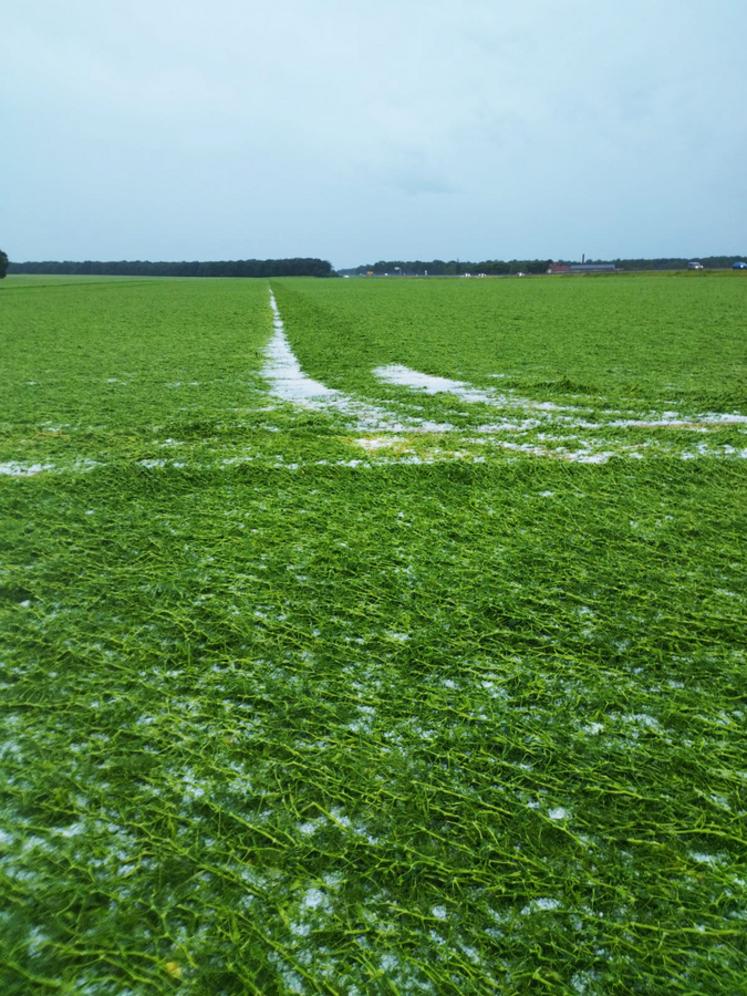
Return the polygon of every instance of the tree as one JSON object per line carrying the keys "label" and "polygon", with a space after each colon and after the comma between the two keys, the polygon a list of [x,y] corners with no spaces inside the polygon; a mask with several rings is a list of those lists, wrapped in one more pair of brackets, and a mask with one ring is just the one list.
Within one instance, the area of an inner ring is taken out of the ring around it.
{"label": "tree", "polygon": [[67,274],[188,277],[199,276],[222,277],[262,277],[304,275],[322,277],[331,277],[335,274],[329,261],[313,258],[292,258],[286,259],[216,261],[154,261],[36,261],[13,263],[13,273]]}
{"label": "tree", "polygon": [[8,264],[8,256],[4,251],[0,250],[0,279],[4,278],[6,275]]}

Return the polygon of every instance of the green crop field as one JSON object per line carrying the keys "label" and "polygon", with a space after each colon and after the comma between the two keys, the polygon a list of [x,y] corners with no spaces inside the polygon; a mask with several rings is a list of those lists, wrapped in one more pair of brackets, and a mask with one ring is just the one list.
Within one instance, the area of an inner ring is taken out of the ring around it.
{"label": "green crop field", "polygon": [[741,274],[507,280],[201,280],[11,277],[0,284],[0,543],[0,992],[115,996],[175,992],[202,994],[735,994],[747,991],[747,743],[745,511],[747,507],[746,281]]}

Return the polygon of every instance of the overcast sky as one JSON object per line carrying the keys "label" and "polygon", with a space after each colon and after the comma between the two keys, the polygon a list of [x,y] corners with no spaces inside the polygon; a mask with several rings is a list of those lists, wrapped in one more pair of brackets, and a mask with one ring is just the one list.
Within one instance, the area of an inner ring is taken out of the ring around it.
{"label": "overcast sky", "polygon": [[0,245],[14,259],[212,259],[314,255],[344,266],[387,258],[625,257],[747,252],[747,4],[736,0],[563,0],[502,3],[497,0],[273,0],[38,0],[5,4],[0,17],[0,134],[1,138]]}

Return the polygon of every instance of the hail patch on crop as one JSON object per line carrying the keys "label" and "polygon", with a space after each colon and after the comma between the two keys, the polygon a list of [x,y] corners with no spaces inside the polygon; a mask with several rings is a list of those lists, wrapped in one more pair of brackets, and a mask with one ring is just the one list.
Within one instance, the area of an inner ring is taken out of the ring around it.
{"label": "hail patch on crop", "polygon": [[[686,432],[706,432],[729,428],[739,429],[747,424],[747,417],[736,412],[724,413],[707,412],[688,417],[673,411],[621,418],[618,411],[532,400],[512,393],[481,389],[466,382],[424,373],[399,364],[376,367],[373,374],[383,383],[406,388],[417,393],[453,397],[463,403],[499,408],[515,414],[498,422],[481,423],[470,441],[480,446],[490,442],[492,449],[581,463],[604,463],[613,457],[641,459],[647,456],[668,453],[690,460],[697,456],[745,458],[747,449],[727,443],[712,445],[703,442],[693,448],[684,446],[679,438],[673,440],[665,434],[648,435],[653,430],[678,430]],[[625,429],[646,431],[646,438],[637,443],[622,443],[604,433]],[[490,437],[534,434],[532,443]],[[573,440],[572,430],[582,430],[583,435],[574,437],[582,444],[575,449],[564,445]],[[359,438],[358,444],[371,449],[375,448]],[[523,419],[514,417],[517,410],[523,411]]]}
{"label": "hail patch on crop", "polygon": [[[609,417],[619,414],[613,410],[605,417],[600,418],[599,410],[577,405],[562,405],[547,401],[540,401],[519,396],[512,392],[500,392],[478,388],[466,382],[420,372],[399,364],[376,367],[373,374],[382,382],[430,395],[450,395],[470,404],[479,404],[504,409],[521,409],[534,414],[523,421],[487,424],[481,428],[483,432],[536,428],[542,424],[555,424],[570,428],[597,429],[611,428],[674,429],[698,430],[726,426],[747,426],[747,416],[736,412],[728,413],[706,412],[690,417],[671,411],[627,418]],[[557,415],[561,412],[596,413],[596,420],[570,415]]]}
{"label": "hail patch on crop", "polygon": [[[500,421],[484,422],[472,427],[421,416],[399,414],[378,403],[361,400],[307,376],[291,347],[275,296],[270,292],[274,332],[265,352],[263,373],[274,395],[299,407],[341,415],[362,434],[351,440],[377,463],[452,461],[456,452],[469,462],[483,462],[487,454],[546,458],[578,463],[601,464],[615,458],[640,460],[653,455],[675,455],[685,460],[702,456],[742,459],[746,450],[730,443],[685,447],[675,431],[687,432],[732,429],[747,425],[747,415],[708,412],[687,418],[673,411],[622,414],[618,409],[561,404],[546,400],[531,399],[512,392],[479,388],[465,381],[420,372],[402,364],[379,365],[373,372],[378,381],[428,396],[446,396],[467,404],[497,408],[507,413]],[[443,446],[426,439],[446,434],[461,437],[458,446]],[[628,442],[619,434],[628,429],[641,438]],[[474,446],[483,448],[482,456],[471,451]],[[609,432],[617,433],[619,438],[610,437]],[[305,465],[304,460],[289,462]],[[658,430],[673,430],[673,435]]]}
{"label": "hail patch on crop", "polygon": [[447,424],[430,421],[426,419],[400,418],[380,406],[355,399],[341,391],[331,388],[312,378],[304,372],[290,344],[274,294],[270,290],[270,301],[273,317],[273,334],[266,348],[263,375],[270,385],[272,393],[283,400],[300,406],[325,411],[337,412],[350,419],[361,429],[388,430],[398,432],[405,430],[431,433],[449,431],[452,427]]}
{"label": "hail patch on crop", "polygon": [[[708,460],[715,447],[738,446],[738,425],[695,438],[674,429],[669,451],[644,426],[600,430],[525,425],[518,434],[476,431],[485,411],[449,434],[360,428],[349,414],[269,400],[261,370],[269,323],[265,284],[194,282],[112,288],[103,313],[152,314],[160,293],[166,306],[149,339],[132,320],[130,352],[105,370],[135,370],[133,357],[150,348],[146,370],[95,402],[100,366],[57,397],[51,375],[32,425],[20,387],[7,447],[55,470],[2,479],[3,561],[0,567],[0,951],[0,991],[297,993],[690,992],[740,992],[745,978],[747,757],[743,622],[747,606],[743,545],[744,465],[739,459]],[[51,299],[45,350],[59,341],[60,302]],[[248,359],[235,360],[247,338],[246,301],[257,315]],[[67,474],[88,444],[96,473]],[[627,446],[662,459],[614,459]],[[77,349],[59,361],[87,370]],[[31,375],[23,343],[20,384]],[[434,394],[434,420],[450,419]],[[176,380],[201,387],[163,390]],[[79,314],[93,308],[88,286]]]}
{"label": "hail patch on crop", "polygon": [[0,464],[0,475],[12,477],[28,477],[54,469],[54,465],[49,463],[32,463],[20,461],[7,461]]}
{"label": "hail patch on crop", "polygon": [[490,390],[479,389],[465,382],[428,374],[415,370],[400,364],[392,364],[375,368],[374,373],[377,378],[385,383],[405,387],[428,394],[449,394],[469,403],[484,404],[501,408],[518,408],[542,411],[562,411],[573,410],[573,406],[560,405],[547,401],[536,401]]}

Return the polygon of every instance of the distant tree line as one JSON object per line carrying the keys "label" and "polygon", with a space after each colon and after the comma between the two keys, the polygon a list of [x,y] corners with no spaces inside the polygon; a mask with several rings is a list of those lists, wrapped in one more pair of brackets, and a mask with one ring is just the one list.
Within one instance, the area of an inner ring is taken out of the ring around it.
{"label": "distant tree line", "polygon": [[377,275],[424,275],[443,276],[484,273],[492,275],[510,274],[519,272],[530,273],[545,273],[551,260],[487,260],[478,262],[454,260],[447,261],[436,259],[431,261],[415,260],[382,260],[372,264],[366,264],[351,269],[339,270],[340,274],[363,275],[371,272]]}
{"label": "distant tree line", "polygon": [[[52,261],[9,262],[6,252],[0,251],[0,280],[8,273],[133,276],[238,277],[306,276],[331,277],[338,275],[363,275],[368,274],[398,276],[457,276],[465,274],[509,275],[518,273],[539,274],[546,272],[552,260],[485,260],[481,261],[443,260],[383,260],[335,272],[328,261],[317,258],[258,259],[222,261]],[[626,259],[620,258],[611,260],[595,259],[585,260],[591,264],[614,264],[619,270],[686,270],[689,258]],[[727,268],[737,259],[746,257],[730,255],[723,256],[697,257],[706,268]],[[556,263],[575,263],[575,260],[555,260]]]}
{"label": "distant tree line", "polygon": [[316,258],[288,258],[259,260],[158,262],[144,261],[67,261],[11,262],[8,267],[9,273],[138,276],[199,277],[249,277],[304,276],[329,277],[335,275],[330,262]]}
{"label": "distant tree line", "polygon": [[615,264],[617,268],[624,270],[676,270],[687,269],[688,263],[692,260],[696,260],[702,263],[707,268],[719,269],[728,268],[737,260],[745,257],[738,255],[710,256],[697,256],[674,258],[635,259],[595,260],[586,260],[590,263],[602,263],[611,262]]}
{"label": "distant tree line", "polygon": [[[572,264],[580,261],[573,260],[494,260],[472,261],[453,260],[447,261],[436,259],[431,261],[415,260],[385,260],[337,271],[344,275],[365,275],[369,273],[394,276],[404,275],[419,276],[425,275],[440,276],[471,274],[505,275],[519,273],[537,274],[546,272],[551,262]],[[688,262],[695,257],[682,258],[627,259],[620,258],[611,260],[595,259],[584,260],[589,264],[613,264],[620,270],[650,270],[687,269]],[[707,268],[728,268],[735,260],[746,257],[726,256],[696,257]]]}

